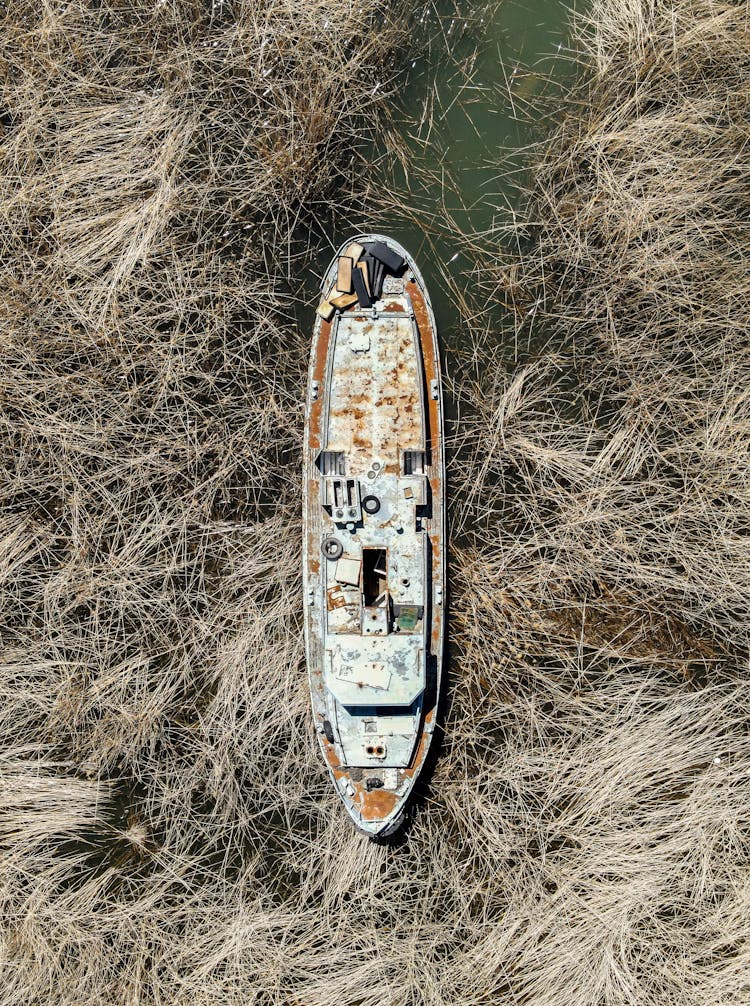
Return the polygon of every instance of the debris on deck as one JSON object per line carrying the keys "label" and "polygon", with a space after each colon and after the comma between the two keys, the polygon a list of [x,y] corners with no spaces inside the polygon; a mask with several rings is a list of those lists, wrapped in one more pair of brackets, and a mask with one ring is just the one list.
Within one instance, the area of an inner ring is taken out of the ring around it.
{"label": "debris on deck", "polygon": [[343,312],[355,304],[362,308],[370,308],[381,296],[386,275],[400,276],[406,265],[404,258],[383,242],[376,241],[363,243],[352,242],[338,258],[335,286],[324,295],[316,311],[326,322],[331,319],[336,310]]}

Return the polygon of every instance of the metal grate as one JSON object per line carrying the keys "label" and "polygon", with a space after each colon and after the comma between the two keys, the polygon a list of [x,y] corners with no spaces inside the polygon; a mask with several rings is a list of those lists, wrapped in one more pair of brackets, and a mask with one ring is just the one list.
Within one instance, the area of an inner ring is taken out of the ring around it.
{"label": "metal grate", "polygon": [[327,476],[346,475],[346,466],[345,453],[337,451],[321,451],[318,456],[316,464],[322,475]]}

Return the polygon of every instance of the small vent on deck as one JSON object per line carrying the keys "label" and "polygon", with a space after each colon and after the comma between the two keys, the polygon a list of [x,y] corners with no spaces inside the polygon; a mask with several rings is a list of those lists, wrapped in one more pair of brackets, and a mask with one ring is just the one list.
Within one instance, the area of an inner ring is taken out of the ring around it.
{"label": "small vent on deck", "polygon": [[337,451],[321,451],[318,456],[316,463],[319,470],[323,476],[346,475],[346,470],[345,453]]}
{"label": "small vent on deck", "polygon": [[425,470],[426,460],[425,452],[417,450],[405,450],[403,454],[403,475],[409,475],[424,474]]}

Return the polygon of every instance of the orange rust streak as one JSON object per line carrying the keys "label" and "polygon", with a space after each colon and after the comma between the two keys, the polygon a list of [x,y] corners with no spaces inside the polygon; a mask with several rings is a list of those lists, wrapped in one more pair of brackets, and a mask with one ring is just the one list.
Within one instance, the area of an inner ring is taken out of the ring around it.
{"label": "orange rust streak", "polygon": [[325,374],[328,350],[331,336],[332,328],[331,322],[322,322],[319,337],[317,342],[313,378],[317,380],[322,380]]}
{"label": "orange rust streak", "polygon": [[[327,358],[332,330],[331,322],[322,322],[318,339],[316,344],[312,379],[318,381],[322,387],[326,371]],[[323,396],[322,391],[317,400],[311,404],[309,419],[309,444],[312,449],[316,450],[321,448],[320,432],[322,413]]]}
{"label": "orange rust streak", "polygon": [[[428,390],[432,380],[439,379],[439,362],[436,358],[433,339],[433,333],[427,306],[421,291],[413,280],[405,284],[412,303],[419,333],[426,379]],[[438,402],[430,397],[429,402],[430,430],[432,437],[438,437],[440,430],[439,423]]]}
{"label": "orange rust streak", "polygon": [[[436,355],[432,327],[426,301],[420,289],[414,281],[409,281],[405,286],[411,299],[419,333],[427,388],[429,389],[431,381],[440,379],[439,368],[439,360]],[[439,408],[439,403],[430,396],[428,400],[429,429],[433,450],[438,446],[438,439],[441,435]],[[442,613],[435,610],[431,635],[433,650],[437,649],[440,641],[442,622]],[[434,565],[437,569],[441,564],[442,550],[444,546],[441,534],[432,538],[432,545]],[[432,482],[433,493],[442,497],[443,488],[442,479],[439,474]],[[421,761],[417,752],[417,762]]]}
{"label": "orange rust streak", "polygon": [[409,768],[404,770],[404,775],[408,777],[413,777],[418,774],[426,757],[428,742],[428,734],[423,730],[420,737],[418,746],[412,764]]}
{"label": "orange rust streak", "polygon": [[333,745],[326,740],[323,744],[323,748],[325,757],[330,766],[334,771],[336,778],[346,774],[345,772],[341,770],[341,764]]}

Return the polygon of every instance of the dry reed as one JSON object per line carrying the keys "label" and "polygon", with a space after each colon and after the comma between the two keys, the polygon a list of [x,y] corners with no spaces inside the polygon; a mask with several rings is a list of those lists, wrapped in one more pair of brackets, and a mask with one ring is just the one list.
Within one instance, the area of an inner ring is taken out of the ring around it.
{"label": "dry reed", "polygon": [[[745,148],[750,118],[748,5],[743,3],[599,0],[575,23],[582,73],[550,138],[539,144],[526,215],[507,227],[523,254],[497,264],[491,295],[511,307],[522,364],[509,376],[495,362],[496,340],[478,333],[456,390],[467,407],[458,442],[457,479],[472,489],[456,524],[464,542],[456,619],[465,679],[452,714],[463,727],[450,750],[462,752],[464,782],[457,817],[475,800],[462,849],[484,859],[498,838],[498,820],[527,839],[508,848],[503,922],[483,950],[504,977],[495,997],[523,1003],[730,1003],[748,998],[748,892],[742,881],[749,855],[746,806],[750,744],[747,731],[749,452],[747,300],[750,172]],[[479,257],[485,235],[472,246]]]}
{"label": "dry reed", "polygon": [[[503,299],[517,305],[519,332],[543,317],[557,352],[506,379],[492,370],[458,389],[472,404],[457,465],[471,521],[455,523],[451,692],[444,749],[409,830],[392,846],[375,846],[349,828],[322,772],[309,725],[300,640],[297,477],[305,339],[292,325],[277,273],[292,273],[295,225],[331,195],[354,191],[345,166],[366,109],[375,114],[394,40],[380,18],[348,3],[214,3],[212,15],[188,4],[21,6],[3,24],[2,326],[3,659],[0,682],[2,902],[0,1003],[352,1006],[467,1004],[730,1004],[748,997],[749,694],[738,669],[746,641],[744,319],[733,310],[744,295],[746,177],[740,140],[746,127],[747,38],[735,4],[601,0],[580,36],[586,89],[541,158],[525,259],[495,277]],[[477,336],[467,370],[496,345]]]}

